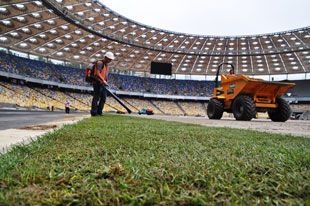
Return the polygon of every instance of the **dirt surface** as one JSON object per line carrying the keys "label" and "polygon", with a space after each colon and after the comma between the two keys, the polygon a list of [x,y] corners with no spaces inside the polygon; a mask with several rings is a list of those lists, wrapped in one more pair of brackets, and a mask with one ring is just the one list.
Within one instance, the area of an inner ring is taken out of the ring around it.
{"label": "dirt surface", "polygon": [[254,130],[266,132],[284,134],[290,134],[296,136],[302,136],[310,138],[310,121],[302,120],[289,120],[285,122],[273,122],[268,119],[254,119],[251,121],[238,121],[232,118],[223,118],[220,120],[211,120],[205,117],[172,116],[158,115],[146,115],[142,116],[137,114],[136,116],[147,118],[160,119],[170,121],[177,121],[187,123],[199,124],[204,126],[215,127],[225,127]]}

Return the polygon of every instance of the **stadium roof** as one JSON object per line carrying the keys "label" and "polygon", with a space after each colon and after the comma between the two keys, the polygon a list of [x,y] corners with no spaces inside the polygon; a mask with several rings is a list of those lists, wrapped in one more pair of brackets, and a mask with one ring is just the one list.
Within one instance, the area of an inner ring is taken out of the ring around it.
{"label": "stadium roof", "polygon": [[0,46],[10,49],[59,60],[80,63],[88,63],[92,58],[101,59],[106,51],[113,51],[117,59],[110,65],[116,69],[149,72],[151,61],[172,63],[173,74],[214,75],[218,64],[224,61],[235,65],[237,73],[251,75],[265,75],[309,73],[310,67],[310,27],[277,33],[243,36],[220,36],[196,35],[173,32],[147,26],[129,19],[115,12],[96,1],[66,0],[51,0],[35,1],[13,0],[3,0],[0,4]]}

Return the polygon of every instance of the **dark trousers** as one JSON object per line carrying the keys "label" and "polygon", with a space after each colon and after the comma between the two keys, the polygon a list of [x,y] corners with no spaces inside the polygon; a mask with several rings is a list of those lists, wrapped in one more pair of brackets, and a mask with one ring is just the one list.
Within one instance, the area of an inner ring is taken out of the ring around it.
{"label": "dark trousers", "polygon": [[67,114],[70,112],[70,108],[68,107],[67,108],[66,106],[65,111]]}
{"label": "dark trousers", "polygon": [[[93,84],[94,93],[92,101],[91,114],[92,115],[97,115],[97,114],[101,115],[104,107],[105,101],[106,103],[107,92],[104,86],[100,84]],[[99,105],[98,103],[99,100]]]}

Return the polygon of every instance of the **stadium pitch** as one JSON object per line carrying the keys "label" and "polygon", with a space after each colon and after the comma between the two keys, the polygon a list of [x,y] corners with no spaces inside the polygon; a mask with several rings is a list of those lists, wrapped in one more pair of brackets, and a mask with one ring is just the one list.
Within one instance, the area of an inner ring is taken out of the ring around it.
{"label": "stadium pitch", "polygon": [[185,205],[232,204],[307,204],[310,198],[309,185],[310,139],[301,137],[230,128],[206,127],[200,125],[149,119],[129,116],[108,114],[103,117],[92,117],[71,125],[67,125],[53,133],[49,133],[29,144],[16,146],[9,152],[0,156],[0,180],[1,190],[0,203],[5,204],[21,204],[38,205],[47,204],[51,205],[60,204],[122,205],[126,204]]}

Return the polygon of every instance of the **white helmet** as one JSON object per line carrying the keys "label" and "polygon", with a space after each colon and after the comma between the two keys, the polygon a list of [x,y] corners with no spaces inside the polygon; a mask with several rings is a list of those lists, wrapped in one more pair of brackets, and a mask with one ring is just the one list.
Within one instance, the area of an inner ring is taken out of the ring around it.
{"label": "white helmet", "polygon": [[113,53],[111,52],[107,52],[105,55],[105,57],[110,58],[108,59],[114,60],[115,58]]}

